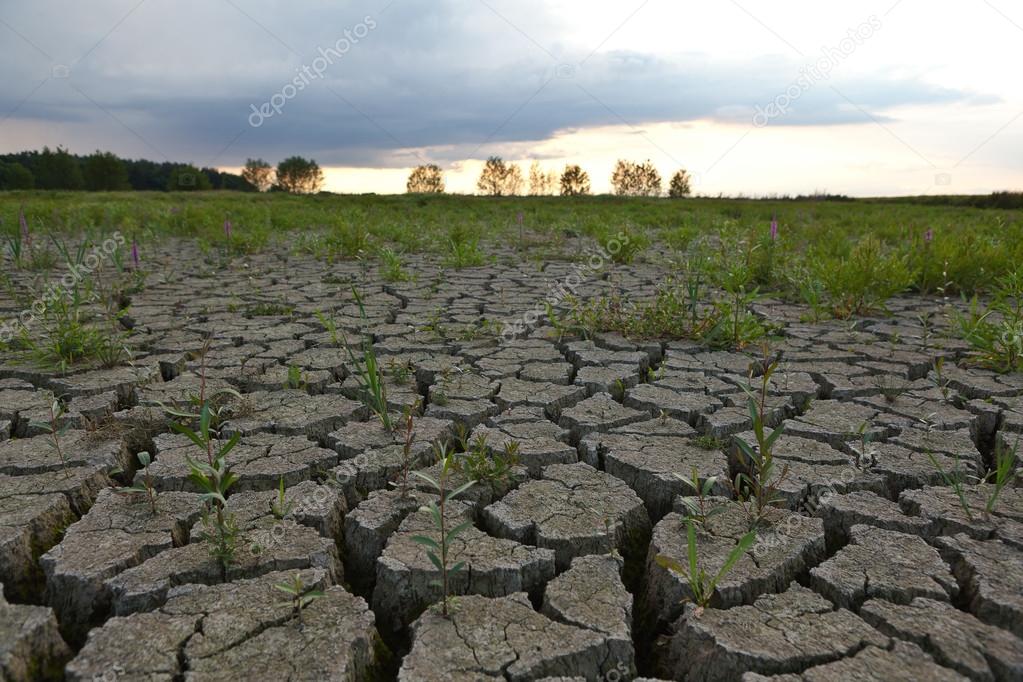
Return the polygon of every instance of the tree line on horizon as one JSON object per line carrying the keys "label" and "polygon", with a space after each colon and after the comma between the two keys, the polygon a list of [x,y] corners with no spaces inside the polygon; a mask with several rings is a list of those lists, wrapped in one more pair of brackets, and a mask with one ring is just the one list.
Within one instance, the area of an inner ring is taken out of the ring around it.
{"label": "tree line on horizon", "polygon": [[97,151],[89,155],[76,155],[61,147],[52,150],[45,146],[41,151],[27,151],[0,155],[0,190],[17,190],[154,191],[189,191],[226,190],[247,192],[268,191],[281,191],[297,193],[312,193],[322,189],[323,172],[315,161],[296,156],[285,159],[273,167],[261,159],[248,159],[240,175],[206,167],[197,167],[191,163],[155,162],[144,159],[123,159],[110,152]]}
{"label": "tree line on horizon", "polygon": [[[322,191],[325,175],[315,160],[293,155],[274,166],[262,159],[248,159],[239,174],[183,163],[123,159],[110,152],[97,151],[89,155],[77,155],[59,147],[0,155],[0,190],[183,191],[226,190],[256,192],[278,191],[306,194]],[[591,194],[590,176],[578,164],[568,164],[561,173],[544,169],[534,160],[529,170],[528,181],[517,164],[505,162],[501,157],[493,156],[486,161],[477,183],[477,193],[487,196],[511,196],[527,194],[534,196],[581,196]],[[618,160],[612,178],[613,193],[624,196],[660,196],[662,177],[649,160],[641,163]],[[407,193],[444,193],[445,187],[442,169],[436,163],[415,167],[408,176]],[[686,170],[680,170],[671,178],[668,193],[672,198],[690,195],[690,179]]]}
{"label": "tree line on horizon", "polygon": [[[534,160],[529,168],[528,183],[518,164],[505,162],[500,156],[491,156],[486,161],[476,184],[477,193],[486,196],[514,196],[526,194],[533,196],[580,196],[592,194],[589,174],[577,164],[567,164],[560,175],[554,170],[545,170]],[[639,163],[620,159],[616,163],[611,179],[613,194],[620,196],[645,196],[654,197],[662,195],[662,179],[660,173],[649,160]],[[415,167],[410,174],[406,186],[407,193],[420,194],[443,193],[445,188],[442,169],[434,163]],[[674,173],[669,183],[668,196],[673,199],[691,195],[691,178],[687,170],[681,169]]]}

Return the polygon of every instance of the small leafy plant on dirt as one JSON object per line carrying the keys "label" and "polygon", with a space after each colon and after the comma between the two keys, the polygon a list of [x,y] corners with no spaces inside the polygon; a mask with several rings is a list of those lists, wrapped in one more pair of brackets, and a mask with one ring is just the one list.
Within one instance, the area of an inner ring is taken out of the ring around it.
{"label": "small leafy plant on dirt", "polygon": [[984,480],[992,486],[985,505],[985,514],[988,518],[994,511],[1000,496],[1005,487],[1015,484],[1019,477],[1018,466],[1018,459],[1019,437],[1011,449],[1001,444],[995,448],[995,466]]}
{"label": "small leafy plant on dirt", "polygon": [[701,482],[699,476],[697,467],[693,465],[690,477],[687,478],[678,473],[674,474],[683,484],[695,493],[695,499],[689,495],[679,498],[686,509],[687,517],[704,526],[708,519],[725,511],[726,507],[722,505],[711,505],[708,499],[712,494],[713,488],[717,481],[717,476],[711,476]]}
{"label": "small leafy plant on dirt", "polygon": [[710,575],[699,563],[695,520],[689,518],[686,522],[687,528],[687,555],[688,565],[684,566],[679,562],[669,557],[659,555],[654,559],[661,567],[681,574],[687,579],[692,595],[692,601],[697,605],[696,618],[709,607],[716,591],[717,586],[721,580],[734,566],[743,555],[750,550],[756,540],[756,531],[748,531],[730,551],[724,562],[715,575]]}
{"label": "small leafy plant on dirt", "polygon": [[932,453],[928,453],[928,458],[932,465],[938,472],[944,482],[948,486],[954,491],[967,519],[972,522],[974,519],[973,512],[967,499],[965,487],[966,477],[960,466],[960,461],[958,455],[955,456],[952,471],[946,471],[942,465]]}
{"label": "small leafy plant on dirt", "polygon": [[62,446],[61,437],[70,429],[70,424],[64,418],[66,411],[64,404],[58,399],[54,397],[50,404],[47,422],[31,422],[30,426],[37,428],[49,434],[53,448],[60,459],[62,468],[66,478],[70,478],[66,457]]}
{"label": "small leafy plant on dirt", "polygon": [[411,472],[416,476],[426,482],[438,496],[438,500],[420,508],[430,514],[438,534],[436,539],[423,535],[415,535],[412,539],[426,548],[427,555],[431,562],[441,574],[441,580],[431,583],[441,588],[441,614],[448,617],[453,599],[450,588],[450,577],[464,568],[464,562],[460,561],[449,566],[449,558],[452,541],[473,524],[470,520],[448,529],[445,514],[448,502],[475,485],[476,481],[472,480],[453,490],[447,490],[447,481],[455,466],[454,453],[448,453],[444,444],[438,443],[437,450],[442,470],[436,479],[422,472]]}
{"label": "small leafy plant on dirt", "polygon": [[895,403],[901,396],[907,392],[909,387],[907,382],[894,375],[888,374],[881,374],[875,376],[873,380],[874,385],[885,399],[886,403],[891,404]]}
{"label": "small leafy plant on dirt", "polygon": [[287,372],[288,372],[285,384],[285,389],[293,389],[300,390],[306,388],[306,383],[304,375],[301,368],[294,365],[289,365]]}
{"label": "small leafy plant on dirt", "polygon": [[784,425],[780,424],[767,436],[765,420],[771,377],[778,367],[778,359],[770,357],[765,346],[763,360],[756,364],[760,365],[759,387],[755,392],[752,388],[756,367],[750,367],[750,386],[744,388],[748,397],[748,406],[756,443],[751,444],[740,438],[735,438],[735,444],[743,460],[745,470],[738,473],[731,485],[736,496],[742,502],[753,527],[760,523],[770,508],[778,504],[781,498],[778,489],[788,473],[788,465],[784,466],[777,477],[773,450],[774,444],[783,432]]}
{"label": "small leafy plant on dirt", "polygon": [[829,307],[834,316],[843,319],[877,310],[885,310],[884,304],[891,297],[906,290],[912,282],[914,276],[909,266],[907,255],[885,248],[877,236],[867,236],[853,245],[842,244],[827,251],[820,249],[810,253],[808,259],[813,276],[820,282],[826,294]]}
{"label": "small leafy plant on dirt", "polygon": [[513,468],[518,464],[520,444],[516,441],[507,441],[500,452],[493,450],[487,443],[487,437],[480,433],[465,451],[461,459],[457,464],[458,470],[463,471],[469,478],[482,483],[491,484],[503,482],[507,480]]}
{"label": "small leafy plant on dirt", "polygon": [[419,408],[419,402],[407,408],[404,413],[401,426],[402,440],[402,464],[400,474],[400,486],[401,496],[404,498],[408,497],[409,488],[408,483],[409,474],[413,463],[412,456],[412,445],[414,441],[415,434],[414,423],[414,414]]}
{"label": "small leafy plant on dirt", "polygon": [[859,439],[859,444],[855,446],[850,446],[853,451],[855,459],[855,466],[860,470],[866,470],[874,466],[877,462],[877,448],[872,445],[872,435],[869,431],[869,422],[862,422],[859,427],[856,434]]}
{"label": "small leafy plant on dirt", "polygon": [[136,457],[144,472],[140,482],[129,486],[116,488],[116,492],[120,494],[129,495],[140,495],[146,498],[153,514],[157,514],[157,493],[150,470],[151,461],[152,461],[150,453],[146,451],[137,453]]}
{"label": "small leafy plant on dirt", "polygon": [[293,616],[301,629],[303,624],[302,617],[302,611],[316,600],[325,596],[322,590],[310,589],[305,586],[300,574],[296,573],[291,581],[274,584],[274,588],[292,597],[288,602],[292,608]]}
{"label": "small leafy plant on dirt", "polygon": [[271,513],[275,519],[280,520],[284,518],[289,514],[293,507],[293,502],[287,499],[286,495],[284,478],[280,475],[277,493],[274,498],[270,500],[268,504]]}
{"label": "small leafy plant on dirt", "polygon": [[[342,330],[337,330],[341,335],[341,339],[353,368],[353,374],[359,386],[360,399],[380,420],[386,430],[394,430],[389,411],[383,372],[376,355],[371,341],[364,333],[361,347],[361,357],[357,357]],[[353,285],[351,290],[359,309],[363,322],[368,324],[368,319],[362,297]]]}
{"label": "small leafy plant on dirt", "polygon": [[1023,266],[997,279],[990,303],[984,308],[974,296],[967,314],[955,313],[953,319],[963,338],[973,346],[975,359],[982,365],[999,372],[1012,372],[1023,369]]}
{"label": "small leafy plant on dirt", "polygon": [[411,280],[411,276],[404,270],[402,259],[399,253],[388,247],[384,247],[378,251],[378,255],[380,262],[380,269],[383,279],[390,282],[402,282]]}

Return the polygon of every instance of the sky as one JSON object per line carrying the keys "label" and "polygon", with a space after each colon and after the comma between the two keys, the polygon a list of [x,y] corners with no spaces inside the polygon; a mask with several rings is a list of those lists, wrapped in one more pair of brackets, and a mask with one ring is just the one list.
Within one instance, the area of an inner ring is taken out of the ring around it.
{"label": "sky", "polygon": [[666,180],[679,168],[688,169],[696,193],[757,196],[822,192],[860,196],[978,193],[1023,187],[1023,4],[1009,0],[870,0],[852,3],[793,0],[726,0],[698,3],[682,0],[127,0],[0,0],[0,153],[61,145],[78,154],[107,149],[125,157],[180,161],[235,171],[250,157],[275,162],[294,154],[314,158],[325,169],[326,189],[339,192],[402,193],[410,167],[427,162],[443,167],[448,191],[470,193],[487,156],[558,171],[577,162],[590,174],[594,192],[608,191],[616,159],[651,160]]}

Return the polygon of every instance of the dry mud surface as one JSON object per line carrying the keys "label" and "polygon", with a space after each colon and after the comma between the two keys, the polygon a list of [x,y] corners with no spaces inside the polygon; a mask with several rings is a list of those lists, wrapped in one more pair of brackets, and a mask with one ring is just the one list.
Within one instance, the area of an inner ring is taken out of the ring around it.
{"label": "dry mud surface", "polygon": [[[970,516],[931,461],[977,476],[989,471],[996,442],[1013,443],[1023,428],[1023,378],[968,367],[963,343],[943,336],[941,301],[895,299],[889,317],[808,324],[798,307],[762,300],[755,311],[779,326],[780,367],[774,378],[767,422],[785,429],[774,450],[787,473],[778,487],[783,501],[751,549],[722,580],[712,608],[695,609],[687,580],[653,560],[659,554],[686,563],[684,476],[719,477],[713,493],[724,508],[699,531],[700,563],[715,571],[747,528],[725,481],[737,472],[735,437],[751,438],[744,393],[752,354],[709,350],[689,342],[632,342],[614,335],[558,339],[535,317],[551,283],[571,273],[568,263],[505,265],[445,272],[427,260],[413,261],[414,282],[386,282],[366,266],[260,255],[215,272],[187,249],[156,271],[130,304],[134,360],[123,367],[54,374],[0,358],[0,680],[619,680],[1023,680],[1023,489],[1005,489],[993,513],[983,512],[990,488],[970,483],[963,492]],[[432,533],[428,488],[414,483],[406,497],[392,485],[401,469],[404,434],[387,432],[360,401],[349,357],[315,316],[329,310],[350,339],[369,334],[385,370],[393,415],[419,403],[410,452],[415,469],[433,468],[436,441],[459,451],[459,430],[496,448],[518,442],[518,461],[505,482],[476,486],[448,509],[449,523],[472,522],[452,546],[452,560],[467,563],[451,584],[459,598],[450,619],[436,612],[438,572],[412,537]],[[207,361],[210,388],[231,387],[245,396],[226,413],[220,436],[242,435],[229,460],[240,479],[228,500],[242,537],[235,562],[225,574],[211,561],[200,530],[198,491],[188,477],[189,441],[169,431],[158,404],[185,405],[198,386],[197,352],[208,334],[214,337]],[[663,276],[654,266],[636,265],[602,273],[578,287],[582,298],[622,288],[634,296],[649,295]],[[51,390],[69,403],[65,472],[47,434],[30,425],[46,414]],[[140,477],[134,455],[149,450],[159,506],[112,490]],[[286,597],[272,586],[296,575],[324,592],[296,619]],[[526,316],[520,336],[501,340],[484,321],[510,322]],[[268,507],[282,479],[292,506],[281,520]],[[351,298],[352,282],[366,300],[366,323]],[[301,369],[301,386],[286,389],[290,366]],[[922,328],[920,315],[932,311],[937,327]]]}

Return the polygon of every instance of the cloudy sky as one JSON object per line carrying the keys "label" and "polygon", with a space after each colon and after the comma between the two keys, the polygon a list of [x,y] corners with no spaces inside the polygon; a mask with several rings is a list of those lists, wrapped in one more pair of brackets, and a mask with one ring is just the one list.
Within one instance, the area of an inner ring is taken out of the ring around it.
{"label": "cloudy sky", "polygon": [[328,190],[401,192],[410,166],[431,161],[445,169],[449,191],[471,192],[482,160],[493,154],[528,165],[534,158],[553,170],[576,161],[591,173],[595,191],[605,191],[615,158],[650,159],[666,177],[682,166],[693,174],[698,193],[807,193],[815,190],[860,195],[986,192],[1023,187],[1023,6],[1012,0],[864,0],[856,3],[762,0],[695,2],[682,0],[131,0],[0,0],[0,152],[60,144],[82,154],[101,148],[125,156],[235,168],[252,156],[275,162],[292,153],[313,157],[327,170]]}

